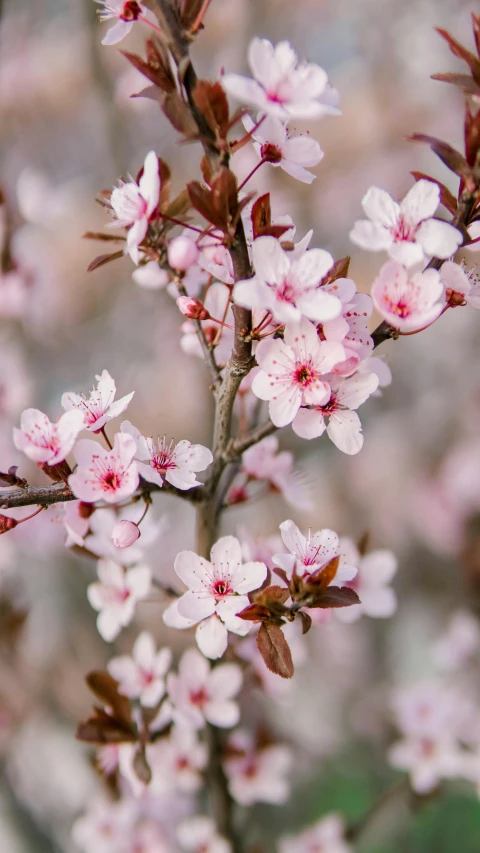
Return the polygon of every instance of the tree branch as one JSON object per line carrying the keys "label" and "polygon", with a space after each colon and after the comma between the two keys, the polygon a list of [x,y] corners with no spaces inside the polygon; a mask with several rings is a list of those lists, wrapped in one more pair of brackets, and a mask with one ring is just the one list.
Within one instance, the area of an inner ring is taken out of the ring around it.
{"label": "tree branch", "polygon": [[227,446],[224,456],[225,462],[233,462],[247,450],[251,447],[277,430],[277,428],[270,419],[264,423],[257,426],[245,435],[231,440]]}

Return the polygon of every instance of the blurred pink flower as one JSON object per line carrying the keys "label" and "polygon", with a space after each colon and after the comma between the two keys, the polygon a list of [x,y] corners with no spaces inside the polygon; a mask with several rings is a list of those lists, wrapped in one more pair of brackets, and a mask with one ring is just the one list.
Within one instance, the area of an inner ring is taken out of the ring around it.
{"label": "blurred pink flower", "polygon": [[[338,449],[349,455],[353,455],[359,452],[363,445],[362,426],[358,415],[355,410],[366,401],[371,394],[378,388],[378,376],[374,373],[368,374],[356,374],[347,378],[330,377],[329,381],[331,392],[330,400],[322,406],[315,406],[311,408],[300,408],[293,421],[292,426],[294,432],[301,437],[307,439],[312,439],[322,435],[325,430],[331,440]],[[328,417],[328,426],[325,422]]]}
{"label": "blurred pink flower", "polygon": [[[289,553],[276,554],[273,558],[273,563],[286,572],[287,576],[291,578],[295,569],[298,575],[303,576],[311,574],[320,570],[336,557],[341,555],[340,541],[338,536],[334,531],[327,529],[320,530],[312,534],[310,528],[306,538],[292,520],[286,520],[279,525],[283,542]],[[354,579],[357,573],[357,568],[353,565],[349,565],[346,561],[340,562],[336,575],[332,583],[341,584]]]}
{"label": "blurred pink flower", "polygon": [[127,852],[128,839],[133,829],[137,814],[133,803],[125,800],[116,802],[97,797],[91,804],[86,813],[76,820],[72,832],[73,841],[83,853],[108,853]]}
{"label": "blurred pink flower", "polygon": [[143,288],[151,290],[164,288],[169,284],[171,277],[168,272],[160,267],[157,261],[150,261],[140,266],[132,272],[132,277],[136,284]]}
{"label": "blurred pink flower", "polygon": [[92,390],[87,398],[83,393],[64,392],[61,403],[63,408],[68,411],[75,409],[81,411],[84,417],[85,428],[93,432],[98,432],[111,420],[124,412],[133,398],[134,391],[114,402],[116,391],[115,382],[107,370],[103,370],[101,374],[96,376],[97,388]]}
{"label": "blurred pink flower", "polygon": [[353,605],[349,607],[335,610],[335,615],[340,621],[349,622],[356,621],[362,614],[375,618],[388,618],[395,612],[397,604],[396,593],[388,586],[397,570],[397,560],[391,551],[381,549],[373,550],[362,557],[351,540],[341,538],[340,547],[347,562],[352,563],[358,567],[358,572],[354,580],[347,585],[353,587],[360,597],[361,603]]}
{"label": "blurred pink flower", "polygon": [[369,219],[356,221],[350,235],[351,240],[362,248],[373,251],[387,250],[392,258],[407,267],[423,261],[427,257],[435,256],[444,259],[449,257],[455,253],[463,241],[461,232],[448,223],[433,218],[440,201],[440,189],[433,181],[419,180],[409,191],[401,203],[396,203],[387,191],[372,186],[362,200],[363,208]]}
{"label": "blurred pink flower", "polygon": [[120,227],[128,229],[127,242],[127,249],[134,263],[138,264],[140,258],[139,247],[146,235],[150,218],[155,212],[159,201],[160,187],[159,167],[158,158],[154,151],[150,151],[145,158],[143,173],[138,183],[132,182],[121,182],[119,187],[113,189],[110,198],[110,203],[116,218],[115,222],[109,223],[110,227]]}
{"label": "blurred pink flower", "polygon": [[147,481],[162,487],[164,479],[172,485],[181,490],[186,490],[202,484],[196,479],[196,472],[205,470],[213,460],[212,451],[201,445],[192,445],[188,440],[182,440],[176,444],[172,441],[167,445],[165,438],[155,442],[152,437],[144,437],[130,422],[126,421],[121,424],[122,435],[131,436],[136,442],[135,456],[137,460],[137,467],[140,474]]}
{"label": "blurred pink flower", "polygon": [[63,461],[73,448],[78,434],[84,427],[83,415],[77,411],[65,412],[56,423],[51,423],[45,414],[39,410],[30,407],[22,413],[20,421],[20,428],[13,428],[13,436],[15,447],[23,452],[33,461],[53,466]]}
{"label": "blurred pink flower", "polygon": [[391,326],[404,332],[419,330],[433,323],[440,315],[445,304],[443,296],[444,291],[438,271],[432,269],[428,269],[410,276],[405,267],[395,261],[388,261],[382,267],[372,286],[371,292],[374,304],[379,313]]}
{"label": "blurred pink flower", "polygon": [[200,267],[211,275],[220,282],[227,284],[234,284],[233,263],[229,252],[222,242],[223,236],[220,231],[212,230],[199,244],[200,254],[198,260]]}
{"label": "blurred pink flower", "polygon": [[190,237],[184,234],[176,237],[171,240],[168,245],[168,261],[171,267],[175,270],[185,272],[197,262],[199,252],[196,242]]}
{"label": "blurred pink flower", "polygon": [[372,313],[373,307],[372,298],[367,294],[357,293],[355,282],[351,279],[343,278],[323,286],[324,290],[340,299],[342,306],[341,314],[337,318],[324,322],[318,330],[321,338],[342,343],[345,351],[345,361],[338,364],[334,367],[332,372],[338,375],[350,375],[357,369],[363,359],[367,357],[373,349],[373,341],[368,328],[368,321]]}
{"label": "blurred pink flower", "polygon": [[122,519],[116,523],[112,531],[112,540],[116,548],[127,548],[134,544],[140,536],[140,530],[137,524],[127,519]]}
{"label": "blurred pink flower", "polygon": [[[279,166],[289,175],[307,184],[312,183],[316,176],[307,170],[305,166],[314,166],[318,164],[324,155],[318,142],[311,137],[301,135],[294,137],[290,136],[286,126],[279,118],[273,115],[263,117],[257,129],[254,122],[250,116],[245,115],[242,120],[247,133],[250,133],[254,148],[258,155],[273,166]],[[257,124],[261,118],[261,113],[257,117]]]}
{"label": "blurred pink flower", "polygon": [[239,692],[242,684],[242,673],[240,667],[233,663],[223,663],[211,669],[209,662],[195,648],[186,650],[180,661],[178,674],[170,673],[167,679],[168,696],[173,706],[173,718],[180,724],[192,726],[196,729],[203,728],[207,722],[218,727],[229,728],[237,724],[240,716],[239,708],[234,699]]}
{"label": "blurred pink flower", "polygon": [[480,650],[480,629],[477,617],[466,610],[459,610],[452,614],[444,632],[434,645],[433,652],[435,663],[444,670],[455,671],[465,666]]}
{"label": "blurred pink flower", "polygon": [[252,252],[255,275],[248,279],[238,281],[235,285],[233,295],[235,303],[246,307],[269,310],[277,322],[299,322],[303,316],[318,322],[323,322],[339,316],[342,308],[340,300],[320,286],[321,279],[326,275],[333,265],[333,259],[329,252],[321,249],[311,249],[294,258],[284,250],[277,239],[271,236],[257,238],[253,243]]}
{"label": "blurred pink flower", "polygon": [[116,22],[108,31],[101,44],[110,45],[116,44],[129,34],[134,24],[142,14],[144,16],[147,10],[143,3],[132,0],[94,0],[99,4],[104,7],[97,12],[101,21],[116,20]]}
{"label": "blurred pink flower", "polygon": [[261,340],[256,351],[256,357],[261,369],[254,379],[252,385],[252,392],[262,400],[268,400],[270,416],[275,426],[281,427],[291,423],[302,405],[322,405],[327,402],[330,396],[330,387],[325,377],[337,363],[343,361],[345,353],[341,344],[319,341],[315,325],[303,318],[300,323],[287,324],[285,328],[284,340]]}
{"label": "blurred pink flower", "polygon": [[107,670],[119,683],[119,692],[132,699],[138,699],[144,707],[152,707],[156,706],[165,693],[165,677],[171,664],[172,655],[170,649],[164,647],[157,652],[153,638],[148,632],[142,632],[137,638],[134,644],[131,657],[126,655],[114,658],[107,664]]}
{"label": "blurred pink flower", "polygon": [[222,84],[227,92],[241,102],[253,105],[261,110],[285,119],[290,118],[319,118],[329,114],[339,114],[334,105],[337,101],[337,93],[329,87],[327,75],[323,69],[312,63],[299,62],[297,55],[287,40],[280,42],[274,47],[268,39],[254,38],[249,45],[248,60],[255,80],[233,73],[225,74],[221,79]]}
{"label": "blurred pink flower", "polygon": [[242,730],[237,730],[229,740],[227,748],[227,757],[224,763],[225,771],[228,779],[230,792],[234,799],[242,806],[250,806],[257,802],[280,804],[286,802],[290,794],[290,783],[287,776],[292,766],[292,753],[286,745],[272,745],[261,749],[257,749],[250,734]]}
{"label": "blurred pink flower", "polygon": [[218,540],[211,549],[211,563],[190,550],[182,551],[176,557],[174,567],[177,574],[189,589],[178,601],[178,612],[181,616],[200,624],[197,629],[196,636],[197,643],[203,654],[210,658],[217,658],[222,656],[228,644],[228,631],[245,636],[252,626],[235,615],[249,604],[248,593],[260,587],[265,579],[267,572],[266,566],[260,562],[249,562],[242,565],[242,552],[239,540],[232,536],[226,536]]}
{"label": "blurred pink flower", "polygon": [[345,838],[345,824],[343,818],[336,814],[327,814],[311,827],[296,836],[286,836],[280,839],[278,847],[279,853],[353,853],[353,849],[347,842]]}
{"label": "blurred pink flower", "polygon": [[308,489],[302,481],[302,476],[294,468],[294,455],[289,451],[279,452],[279,439],[273,435],[267,437],[243,453],[241,473],[245,472],[251,480],[267,481],[272,489],[281,493],[286,502],[301,509],[311,509],[312,503],[308,493]]}
{"label": "blurred pink flower", "polygon": [[122,628],[128,625],[133,620],[136,603],[140,600],[146,598],[150,591],[151,581],[151,570],[145,566],[139,566],[126,570],[112,560],[104,559],[98,561],[97,571],[99,580],[89,585],[87,591],[87,596],[90,604],[99,614],[97,618],[97,629],[105,641],[110,642],[114,640]]}
{"label": "blurred pink flower", "polygon": [[177,840],[181,848],[189,853],[230,853],[231,849],[231,845],[228,841],[218,834],[214,821],[208,816],[199,815],[187,818],[178,825],[176,831]]}
{"label": "blurred pink flower", "polygon": [[[136,451],[136,443],[130,435],[117,433],[114,439],[113,450],[107,450],[96,442],[88,439],[82,439],[75,444],[74,454],[78,464],[74,472],[69,478],[69,485],[76,497],[83,501],[91,503],[100,500],[104,500],[108,503],[116,503],[132,495],[139,485],[139,476],[136,463],[133,459]],[[63,416],[74,415],[73,411]]]}

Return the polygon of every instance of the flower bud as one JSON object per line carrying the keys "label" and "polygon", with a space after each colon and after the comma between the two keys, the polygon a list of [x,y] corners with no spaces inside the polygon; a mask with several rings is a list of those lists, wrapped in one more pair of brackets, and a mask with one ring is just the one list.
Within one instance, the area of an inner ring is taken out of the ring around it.
{"label": "flower bud", "polygon": [[195,298],[186,296],[179,296],[176,301],[178,307],[182,314],[190,319],[205,320],[209,319],[210,315],[200,301]]}
{"label": "flower bud", "polygon": [[17,526],[17,521],[15,518],[6,516],[0,514],[0,534],[5,533]]}
{"label": "flower bud", "polygon": [[197,260],[199,252],[196,244],[191,238],[182,235],[175,238],[168,244],[168,262],[173,269],[180,271],[187,271]]}
{"label": "flower bud", "polygon": [[95,510],[95,506],[93,504],[82,501],[80,501],[78,507],[78,513],[81,519],[89,519]]}
{"label": "flower bud", "polygon": [[134,522],[127,520],[118,521],[113,528],[111,537],[115,546],[119,548],[129,547],[139,538],[140,534],[139,527]]}

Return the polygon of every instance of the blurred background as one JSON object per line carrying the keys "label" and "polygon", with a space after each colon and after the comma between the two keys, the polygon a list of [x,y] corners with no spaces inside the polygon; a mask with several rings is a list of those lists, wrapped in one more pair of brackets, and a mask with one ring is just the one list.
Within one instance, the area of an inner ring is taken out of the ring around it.
{"label": "blurred background", "polygon": [[[119,396],[136,390],[128,415],[141,431],[209,444],[212,410],[205,366],[180,348],[180,316],[170,295],[135,285],[129,257],[88,274],[87,265],[104,247],[82,238],[83,232],[103,230],[107,216],[94,197],[129,173],[136,174],[151,147],[171,166],[176,191],[198,175],[199,147],[176,145],[175,134],[153,101],[130,98],[146,84],[115,47],[101,46],[106,27],[99,24],[92,0],[4,0],[0,4],[0,183],[5,201],[2,224],[22,280],[0,280],[0,470],[16,464],[31,483],[43,481],[39,471],[13,447],[11,436],[23,407],[35,406],[58,418],[62,391],[88,389],[105,367],[116,380]],[[308,635],[310,663],[299,667],[293,687],[256,699],[274,730],[297,747],[296,793],[286,809],[257,808],[254,826],[293,831],[332,809],[356,819],[400,775],[388,768],[384,752],[391,738],[388,698],[391,689],[431,675],[431,647],[458,608],[480,613],[480,317],[469,307],[448,312],[431,330],[380,348],[393,373],[393,383],[361,410],[366,444],[357,457],[346,457],[324,438],[303,443],[287,428],[280,437],[282,448],[293,451],[313,501],[310,512],[290,508],[279,494],[226,512],[223,533],[246,528],[251,536],[276,534],[281,521],[291,516],[301,527],[329,527],[356,540],[368,530],[371,546],[393,549],[400,564],[394,583],[400,604],[392,620],[326,621]],[[273,216],[289,212],[300,236],[313,227],[313,245],[327,249],[337,258],[352,254],[350,273],[360,290],[368,292],[383,257],[356,249],[347,238],[366,190],[373,183],[401,198],[412,183],[411,170],[423,171],[445,182],[456,195],[456,181],[427,148],[405,141],[412,131],[433,134],[462,149],[463,100],[455,88],[431,80],[429,75],[461,68],[433,27],[446,28],[471,48],[470,2],[446,0],[214,0],[192,55],[199,74],[215,79],[222,69],[246,73],[246,48],[253,35],[290,40],[298,53],[323,66],[340,93],[342,116],[307,127],[326,153],[311,188],[266,165],[257,176],[255,188],[272,192]],[[84,592],[96,573],[94,564],[67,551],[58,511],[54,509],[0,539],[0,848],[3,853],[73,852],[69,826],[85,805],[95,780],[88,749],[74,740],[76,723],[90,708],[84,673],[102,667],[114,652],[127,652],[140,627],[148,627],[159,641],[181,648],[188,639],[163,627],[160,607],[148,602],[138,607],[136,622],[109,648],[100,638]],[[404,803],[394,803],[361,845],[372,853],[444,853],[480,850],[480,805],[472,788],[451,785],[441,797],[408,814]],[[173,558],[179,549],[193,547],[194,517],[189,504],[156,495],[152,514],[163,529],[149,556],[153,570],[166,584],[173,579]],[[138,25],[120,48],[141,53],[147,32]],[[253,152],[244,148],[233,163],[242,176],[256,163]]]}

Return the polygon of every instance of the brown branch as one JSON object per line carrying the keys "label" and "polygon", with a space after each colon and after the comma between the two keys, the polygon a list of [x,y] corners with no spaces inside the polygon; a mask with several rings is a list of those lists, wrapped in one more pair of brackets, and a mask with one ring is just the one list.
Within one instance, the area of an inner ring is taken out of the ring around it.
{"label": "brown branch", "polygon": [[247,450],[251,447],[277,430],[277,428],[270,419],[264,423],[257,426],[245,435],[231,440],[227,446],[224,456],[225,462],[233,462]]}
{"label": "brown branch", "polygon": [[206,779],[212,813],[214,814],[218,832],[230,841],[232,848],[232,853],[242,853],[242,846],[233,823],[233,815],[232,802],[228,788],[228,782],[222,764],[222,755],[224,751],[223,733],[218,729],[208,724],[206,731],[209,754],[209,759],[206,772]]}

